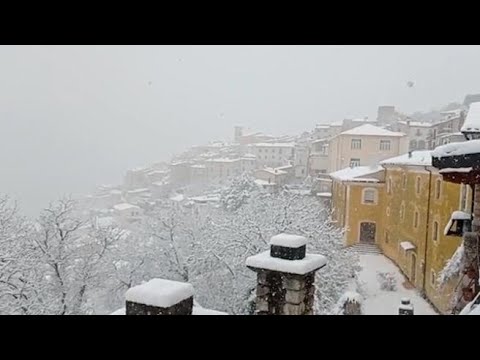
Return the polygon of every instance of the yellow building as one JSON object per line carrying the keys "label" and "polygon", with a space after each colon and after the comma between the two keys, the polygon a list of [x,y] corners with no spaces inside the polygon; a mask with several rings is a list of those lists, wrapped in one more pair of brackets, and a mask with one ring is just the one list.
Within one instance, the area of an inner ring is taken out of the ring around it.
{"label": "yellow building", "polygon": [[382,229],[382,224],[379,220],[378,213],[383,206],[384,198],[384,168],[378,166],[363,166],[351,168],[347,168],[330,174],[332,181],[332,207],[333,211],[332,216],[334,221],[345,230],[344,234],[345,244],[349,246],[360,242],[364,243],[375,244],[378,240],[377,238]]}
{"label": "yellow building", "polygon": [[[367,174],[368,179],[373,176],[380,181],[373,183],[362,181],[363,175],[353,181],[345,181],[338,176],[338,172],[331,174],[333,183],[332,198],[332,205],[334,217],[338,224],[345,229],[345,241],[347,245],[374,242],[388,258],[394,261],[409,280],[411,284],[421,291],[441,313],[450,313],[452,305],[452,293],[459,279],[453,279],[443,287],[438,286],[438,276],[461,242],[461,237],[444,236],[444,229],[450,218],[451,213],[456,210],[471,212],[471,189],[467,186],[444,182],[437,169],[431,167],[431,151],[416,151],[404,155],[382,161],[383,170],[374,174]],[[369,188],[376,191],[376,201],[370,202]],[[367,194],[368,205],[365,204],[365,194]],[[368,234],[373,231],[374,235]]]}

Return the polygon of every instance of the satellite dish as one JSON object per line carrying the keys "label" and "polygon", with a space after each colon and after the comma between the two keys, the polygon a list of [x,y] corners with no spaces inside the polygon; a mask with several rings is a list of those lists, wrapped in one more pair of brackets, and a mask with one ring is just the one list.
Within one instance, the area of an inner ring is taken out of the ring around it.
{"label": "satellite dish", "polygon": [[411,88],[416,84],[412,81],[408,81],[407,84],[408,87]]}

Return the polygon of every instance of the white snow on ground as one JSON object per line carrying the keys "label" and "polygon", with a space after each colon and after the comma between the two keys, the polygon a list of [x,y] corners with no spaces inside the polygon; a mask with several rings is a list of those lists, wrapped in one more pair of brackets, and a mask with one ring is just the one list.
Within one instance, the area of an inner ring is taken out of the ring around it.
{"label": "white snow on ground", "polygon": [[[368,315],[398,315],[398,308],[401,304],[401,298],[409,298],[414,308],[414,315],[437,315],[435,311],[420,295],[416,289],[407,289],[402,285],[406,280],[399,270],[389,259],[382,255],[374,255],[366,254],[360,256],[360,264],[362,268],[358,275],[361,288],[361,293],[364,298],[362,308],[363,314]],[[388,291],[380,290],[380,284],[377,278],[377,272],[388,272],[394,274],[397,281],[397,291]]]}

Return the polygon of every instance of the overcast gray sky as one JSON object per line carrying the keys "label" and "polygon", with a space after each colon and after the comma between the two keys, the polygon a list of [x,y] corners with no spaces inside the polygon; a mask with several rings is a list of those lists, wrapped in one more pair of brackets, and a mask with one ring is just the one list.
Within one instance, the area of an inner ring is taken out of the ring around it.
{"label": "overcast gray sky", "polygon": [[[336,121],[348,116],[375,117],[377,105],[394,105],[401,111],[429,110],[455,101],[462,101],[466,93],[480,93],[480,46],[0,46],[0,193],[7,193],[19,199],[26,212],[32,215],[61,194],[87,192],[95,185],[105,183],[120,183],[125,169],[168,159],[172,154],[188,146],[216,139],[231,139],[234,125],[240,124],[273,134],[283,134],[311,129],[315,124]],[[406,81],[415,81],[415,88],[407,88]]]}

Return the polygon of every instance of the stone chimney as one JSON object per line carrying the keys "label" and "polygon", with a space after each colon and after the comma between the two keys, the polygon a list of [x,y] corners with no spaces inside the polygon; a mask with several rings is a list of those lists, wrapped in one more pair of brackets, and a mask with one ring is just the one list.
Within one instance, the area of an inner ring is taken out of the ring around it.
{"label": "stone chimney", "polygon": [[257,284],[255,306],[255,313],[259,315],[314,315],[313,309],[315,289],[315,272],[326,265],[326,258],[321,255],[306,253],[307,238],[300,236],[285,234],[279,234],[270,239],[270,250],[247,258],[246,264],[249,268],[257,273]]}
{"label": "stone chimney", "polygon": [[402,298],[401,300],[401,304],[399,307],[399,315],[414,315],[414,310],[413,306],[408,298]]}
{"label": "stone chimney", "polygon": [[126,315],[192,315],[193,307],[193,300],[194,290],[191,284],[161,279],[153,279],[144,284],[130,288],[125,294],[126,300]]}

